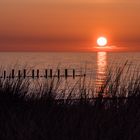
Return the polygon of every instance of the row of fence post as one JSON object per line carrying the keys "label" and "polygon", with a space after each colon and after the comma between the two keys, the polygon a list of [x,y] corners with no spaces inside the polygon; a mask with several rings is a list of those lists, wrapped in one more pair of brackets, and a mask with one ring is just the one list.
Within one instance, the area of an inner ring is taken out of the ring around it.
{"label": "row of fence post", "polygon": [[[76,76],[83,76],[81,75],[76,75],[75,69],[72,70],[72,74],[70,76],[68,73],[68,69],[65,69],[64,74],[65,75],[61,75],[60,70],[59,68],[57,71],[56,73],[55,71],[55,75],[53,75],[53,71],[51,68],[50,70],[46,69],[45,71],[45,75],[43,76],[40,75],[40,73],[39,69],[36,70],[36,72],[33,68],[31,76],[27,76],[27,70],[26,69],[22,70],[24,71],[18,70],[18,74],[16,77],[15,72],[15,71],[16,70],[12,69],[12,72],[8,78],[10,77],[11,78],[19,77],[18,78],[24,77],[22,78],[30,77],[34,78],[37,77],[37,78],[41,77],[50,78],[54,77],[54,76],[58,78],[63,77],[65,77],[67,79],[69,77],[73,77],[74,80]],[[7,74],[6,71],[4,71],[3,76],[0,78],[5,78],[3,79],[7,78]],[[85,77],[85,74],[84,75]]]}

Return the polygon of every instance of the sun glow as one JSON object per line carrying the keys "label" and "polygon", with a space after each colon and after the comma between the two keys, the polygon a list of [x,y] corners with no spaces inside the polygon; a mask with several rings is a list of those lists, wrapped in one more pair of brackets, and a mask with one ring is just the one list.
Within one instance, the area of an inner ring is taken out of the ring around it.
{"label": "sun glow", "polygon": [[107,38],[103,37],[99,37],[97,40],[97,42],[98,46],[103,47],[108,44],[107,43],[107,41],[108,43]]}

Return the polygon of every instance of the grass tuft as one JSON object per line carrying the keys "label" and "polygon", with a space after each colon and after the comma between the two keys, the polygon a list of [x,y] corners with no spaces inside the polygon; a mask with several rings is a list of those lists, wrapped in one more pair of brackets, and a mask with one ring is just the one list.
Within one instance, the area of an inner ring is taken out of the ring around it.
{"label": "grass tuft", "polygon": [[140,114],[140,75],[139,70],[132,72],[127,67],[126,69],[126,64],[116,70],[108,70],[106,78],[104,83],[100,87],[97,91],[88,87],[86,83],[86,77],[79,79],[71,88],[67,82],[62,90],[61,88],[63,81],[62,79],[56,80],[55,77],[51,79],[44,82],[32,81],[29,79],[18,78],[10,79],[0,79],[0,139],[3,140],[47,140],[45,139],[56,140],[58,139],[63,140],[140,140],[140,120],[139,122]]}

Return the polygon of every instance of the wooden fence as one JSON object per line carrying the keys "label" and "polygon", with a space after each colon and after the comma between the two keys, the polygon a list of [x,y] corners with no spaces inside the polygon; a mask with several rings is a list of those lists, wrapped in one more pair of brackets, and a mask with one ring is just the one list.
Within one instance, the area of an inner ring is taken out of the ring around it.
{"label": "wooden fence", "polygon": [[20,70],[16,71],[18,70],[13,69],[9,72],[8,70],[8,73],[5,69],[2,73],[2,77],[1,75],[0,78],[6,79],[7,78],[13,78],[11,79],[18,78],[34,78],[32,79],[37,78],[55,78],[53,77],[60,79],[58,78],[64,77],[66,79],[70,77],[73,77],[71,78],[75,79],[75,77],[82,77],[84,76],[85,78],[86,74],[84,73],[85,74],[81,74],[83,73],[82,71],[78,72],[74,69],[66,69],[62,70],[58,69],[54,71],[53,69],[46,69],[42,71],[38,70],[40,69],[35,70],[35,69],[30,70],[30,71],[26,69]]}

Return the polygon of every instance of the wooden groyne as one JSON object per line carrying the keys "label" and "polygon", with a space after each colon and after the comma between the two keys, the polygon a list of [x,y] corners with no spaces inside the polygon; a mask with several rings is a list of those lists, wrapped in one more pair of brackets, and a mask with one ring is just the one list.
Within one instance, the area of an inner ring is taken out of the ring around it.
{"label": "wooden groyne", "polygon": [[41,70],[37,69],[27,70],[28,69],[18,70],[13,69],[10,71],[3,70],[5,71],[3,71],[1,76],[0,77],[1,78],[5,79],[10,78],[14,79],[15,78],[25,78],[23,79],[28,78],[33,78],[31,79],[40,78],[59,78],[57,79],[61,78],[65,78],[66,79],[71,77],[71,78],[75,79],[77,77],[82,77],[84,76],[85,78],[86,74],[84,72],[84,75],[82,71],[77,71],[74,69],[56,69],[58,70],[49,69]]}

